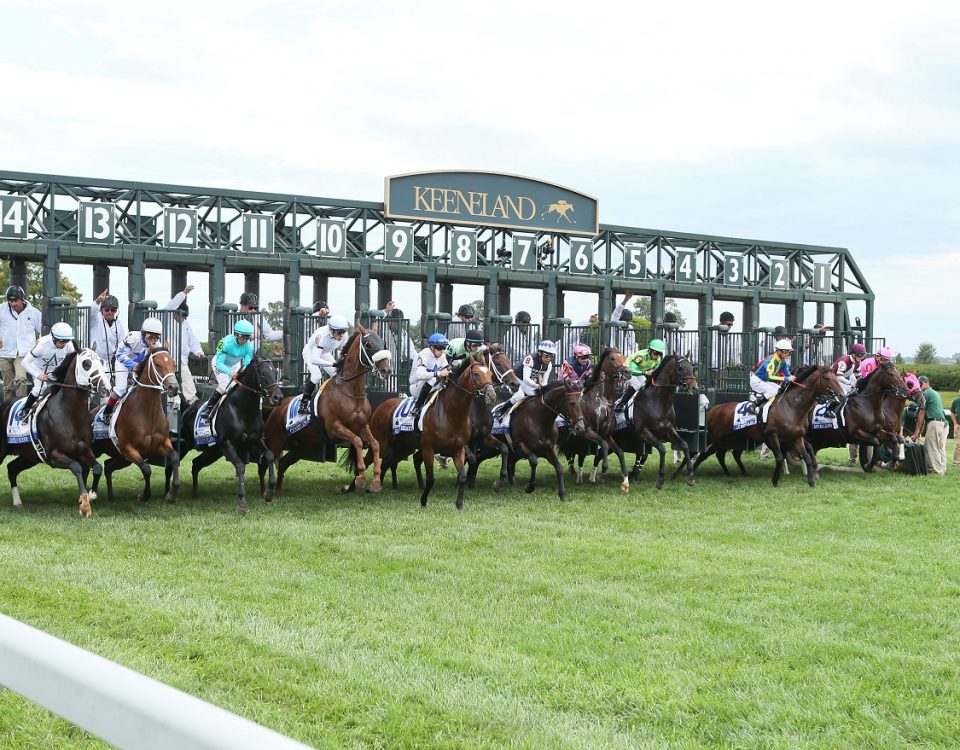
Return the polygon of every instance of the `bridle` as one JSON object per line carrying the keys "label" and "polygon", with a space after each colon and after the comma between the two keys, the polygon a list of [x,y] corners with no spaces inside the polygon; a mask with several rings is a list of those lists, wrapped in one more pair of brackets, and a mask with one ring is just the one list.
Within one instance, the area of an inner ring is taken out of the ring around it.
{"label": "bridle", "polygon": [[142,388],[162,391],[166,389],[165,381],[169,378],[173,378],[174,384],[177,384],[175,372],[170,372],[161,377],[154,358],[161,353],[165,353],[169,355],[169,351],[165,349],[159,349],[148,355],[146,368],[148,372],[148,376],[153,382],[146,382],[139,379],[135,372],[133,375],[133,380],[135,385]]}
{"label": "bridle", "polygon": [[[683,376],[676,382],[672,380],[667,383],[657,383],[655,379],[655,373],[651,373],[649,380],[650,384],[656,388],[678,388],[682,387],[688,390],[692,389],[697,382],[695,376],[691,374]],[[675,377],[678,373],[680,368],[679,363],[686,362],[685,358],[674,355],[674,369],[671,378]],[[666,364],[667,361],[665,357],[658,370]]]}
{"label": "bridle", "polygon": [[493,383],[481,383],[478,379],[478,374],[473,367],[484,366],[479,363],[473,363],[469,365],[471,382],[473,386],[473,390],[464,387],[459,384],[459,377],[455,380],[448,378],[446,381],[447,385],[452,386],[472,396],[472,398],[479,399],[484,398],[485,385],[493,388]]}
{"label": "bridle", "polygon": [[496,356],[501,355],[502,352],[494,353],[489,347],[484,353],[486,366],[491,370],[497,381],[501,385],[509,387],[505,381],[508,374],[512,374],[515,380],[519,380],[512,369],[507,368],[503,371],[499,370],[495,360]]}
{"label": "bridle", "polygon": [[[335,376],[340,382],[347,383],[367,374],[368,372],[373,371],[377,372],[384,380],[386,376],[376,367],[376,364],[371,356],[366,350],[364,342],[370,335],[372,331],[368,331],[356,339],[359,350],[358,355],[359,371],[353,375],[345,378],[341,372]],[[362,399],[366,398],[366,393],[360,396],[350,396],[356,399]],[[344,355],[345,360],[349,352]]]}
{"label": "bridle", "polygon": [[270,391],[279,387],[279,380],[263,385],[263,376],[260,370],[260,365],[265,365],[270,366],[270,362],[265,359],[258,359],[254,367],[254,373],[257,379],[257,387],[251,387],[245,383],[239,378],[235,381],[240,387],[257,394],[262,398],[270,398]]}

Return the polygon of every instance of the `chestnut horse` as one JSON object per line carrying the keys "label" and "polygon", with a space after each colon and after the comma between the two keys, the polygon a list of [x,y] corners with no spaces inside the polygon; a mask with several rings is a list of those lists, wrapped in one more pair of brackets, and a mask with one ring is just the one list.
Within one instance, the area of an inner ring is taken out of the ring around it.
{"label": "chestnut horse", "polygon": [[[179,455],[172,444],[168,419],[162,404],[164,393],[173,396],[179,391],[176,375],[176,363],[166,348],[151,349],[148,355],[137,367],[133,375],[135,385],[125,399],[117,417],[116,428],[118,448],[110,438],[94,441],[93,448],[95,455],[109,454],[104,466],[109,501],[114,501],[113,472],[135,463],[143,475],[144,485],[138,496],[138,501],[145,502],[151,498],[151,466],[146,459],[157,456],[166,457],[173,472],[173,484],[166,496],[167,502],[175,502],[180,485],[179,470]],[[98,407],[88,414],[91,424],[103,408]],[[99,475],[94,479],[93,490],[97,490],[99,479]]]}
{"label": "chestnut horse", "polygon": [[766,443],[774,454],[777,462],[772,481],[775,487],[778,483],[783,470],[785,449],[792,449],[803,458],[807,471],[807,481],[811,487],[815,486],[817,465],[815,455],[805,438],[816,402],[840,404],[844,396],[842,387],[831,368],[809,364],[795,374],[795,381],[783,383],[770,408],[767,421],[741,430],[733,431],[734,413],[740,404],[733,402],[714,405],[707,414],[708,444],[693,466],[693,471],[711,455],[715,454],[725,474],[729,475],[724,459],[726,451],[731,449],[742,474],[747,474],[741,460],[742,449],[736,445],[744,438]]}
{"label": "chestnut horse", "polygon": [[[7,465],[13,506],[21,508],[22,504],[16,478],[24,470],[42,462],[56,468],[69,469],[75,476],[79,489],[79,512],[84,519],[93,515],[90,501],[96,499],[96,493],[87,491],[84,473],[92,468],[95,482],[103,470],[91,448],[93,442],[91,425],[87,417],[90,392],[95,388],[101,397],[108,396],[110,385],[101,361],[91,349],[81,349],[79,353],[71,352],[51,374],[47,401],[36,417],[35,429],[38,436],[37,443],[45,458],[40,456],[36,447],[30,442],[10,446],[4,434],[0,440],[0,463],[10,454],[18,456]],[[18,400],[10,397],[0,405],[0,423],[5,429],[10,411]]]}
{"label": "chestnut horse", "polygon": [[264,486],[264,476],[268,466],[263,460],[259,467],[261,491],[266,500],[281,496],[283,480],[286,470],[302,458],[310,447],[328,441],[348,443],[356,454],[358,462],[354,481],[359,488],[366,487],[366,465],[362,455],[364,444],[370,446],[373,464],[373,479],[368,491],[379,492],[381,488],[380,448],[369,429],[371,409],[366,390],[366,376],[372,369],[383,379],[391,374],[390,354],[386,349],[382,338],[375,331],[369,331],[358,325],[342,347],[343,352],[336,364],[338,372],[324,387],[318,401],[316,414],[311,420],[311,425],[292,435],[287,430],[286,419],[289,406],[294,397],[284,399],[277,408],[272,409],[265,423],[265,440],[270,451],[279,458],[275,492]]}
{"label": "chestnut horse", "polygon": [[[398,463],[419,450],[426,468],[426,480],[420,499],[421,506],[425,507],[434,482],[434,456],[439,455],[452,456],[457,470],[457,510],[462,509],[467,476],[465,468],[467,447],[472,429],[469,418],[471,406],[475,399],[483,399],[489,409],[496,397],[490,369],[470,357],[454,365],[442,388],[423,417],[423,431],[404,432],[397,435],[392,434],[393,414],[404,399],[400,398],[389,399],[380,404],[371,416],[370,427],[374,440],[381,446],[381,465],[383,472],[392,470]],[[356,468],[357,455],[351,450],[343,456],[343,463],[349,467]],[[370,461],[371,454],[368,450],[366,461]],[[356,485],[350,485],[351,492]]]}

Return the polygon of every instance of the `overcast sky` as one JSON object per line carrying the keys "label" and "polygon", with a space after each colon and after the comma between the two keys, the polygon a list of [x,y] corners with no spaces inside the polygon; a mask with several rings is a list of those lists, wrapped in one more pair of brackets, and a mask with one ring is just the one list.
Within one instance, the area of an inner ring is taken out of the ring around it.
{"label": "overcast sky", "polygon": [[[956,302],[960,265],[960,6],[946,2],[669,3],[457,2],[258,2],[0,2],[0,169],[382,201],[385,174],[456,168],[528,174],[599,197],[603,223],[761,239],[848,247],[877,295],[877,333],[908,355],[921,340],[932,340],[942,356],[960,352]],[[409,314],[419,313],[419,287],[398,284],[394,296]],[[150,274],[147,296],[167,301],[169,274]],[[569,298],[566,315],[578,319],[597,305],[585,295]],[[206,301],[206,278],[191,273],[195,308]],[[65,267],[90,298],[89,272]],[[539,298],[527,294],[513,301],[539,315]],[[333,286],[333,299],[353,299],[351,282]],[[478,297],[479,288],[456,289],[455,304]],[[281,296],[280,284],[263,279],[263,297]],[[780,312],[764,307],[761,324],[779,325]],[[126,275],[114,272],[113,291],[125,297]],[[236,297],[242,280],[230,277],[227,292]]]}

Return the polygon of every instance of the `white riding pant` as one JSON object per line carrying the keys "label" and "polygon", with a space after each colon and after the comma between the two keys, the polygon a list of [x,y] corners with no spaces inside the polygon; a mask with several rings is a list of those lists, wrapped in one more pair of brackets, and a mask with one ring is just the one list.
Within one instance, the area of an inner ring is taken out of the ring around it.
{"label": "white riding pant", "polygon": [[332,366],[322,366],[311,363],[308,363],[308,373],[310,380],[313,384],[318,384],[323,378],[324,373],[331,378],[336,374],[336,368]]}
{"label": "white riding pant", "polygon": [[189,403],[196,401],[198,397],[195,383],[189,368],[189,360],[185,359],[181,361],[180,374],[181,392],[185,400]]}
{"label": "white riding pant", "polygon": [[[216,390],[220,394],[224,394],[232,379],[231,374],[224,373],[217,368],[215,371],[215,376],[218,384]],[[235,372],[239,370],[239,365],[232,371]]]}
{"label": "white riding pant", "polygon": [[629,386],[633,387],[637,391],[643,388],[645,384],[647,379],[645,375],[632,375],[628,382]]}
{"label": "white riding pant", "polygon": [[113,389],[113,393],[118,399],[124,396],[128,389],[128,382],[131,371],[120,365],[115,373],[115,380]]}
{"label": "white riding pant", "polygon": [[761,380],[753,373],[750,374],[750,384],[751,390],[764,396],[769,399],[776,396],[780,389],[780,383]]}
{"label": "white riding pant", "polygon": [[33,387],[30,392],[34,397],[38,397],[47,389],[44,387],[49,385],[46,381],[42,381],[38,378],[34,378],[33,383]]}

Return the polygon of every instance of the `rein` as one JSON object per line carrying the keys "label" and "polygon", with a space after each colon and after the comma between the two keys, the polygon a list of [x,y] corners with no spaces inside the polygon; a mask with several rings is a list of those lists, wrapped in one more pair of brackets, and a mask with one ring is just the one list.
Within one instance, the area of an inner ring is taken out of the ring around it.
{"label": "rein", "polygon": [[133,380],[135,385],[142,388],[163,391],[166,387],[164,384],[168,378],[173,378],[176,383],[176,377],[175,372],[168,373],[161,378],[154,359],[162,351],[155,351],[147,359],[148,377],[152,377],[155,382],[149,382],[141,381],[135,373],[133,373]]}

